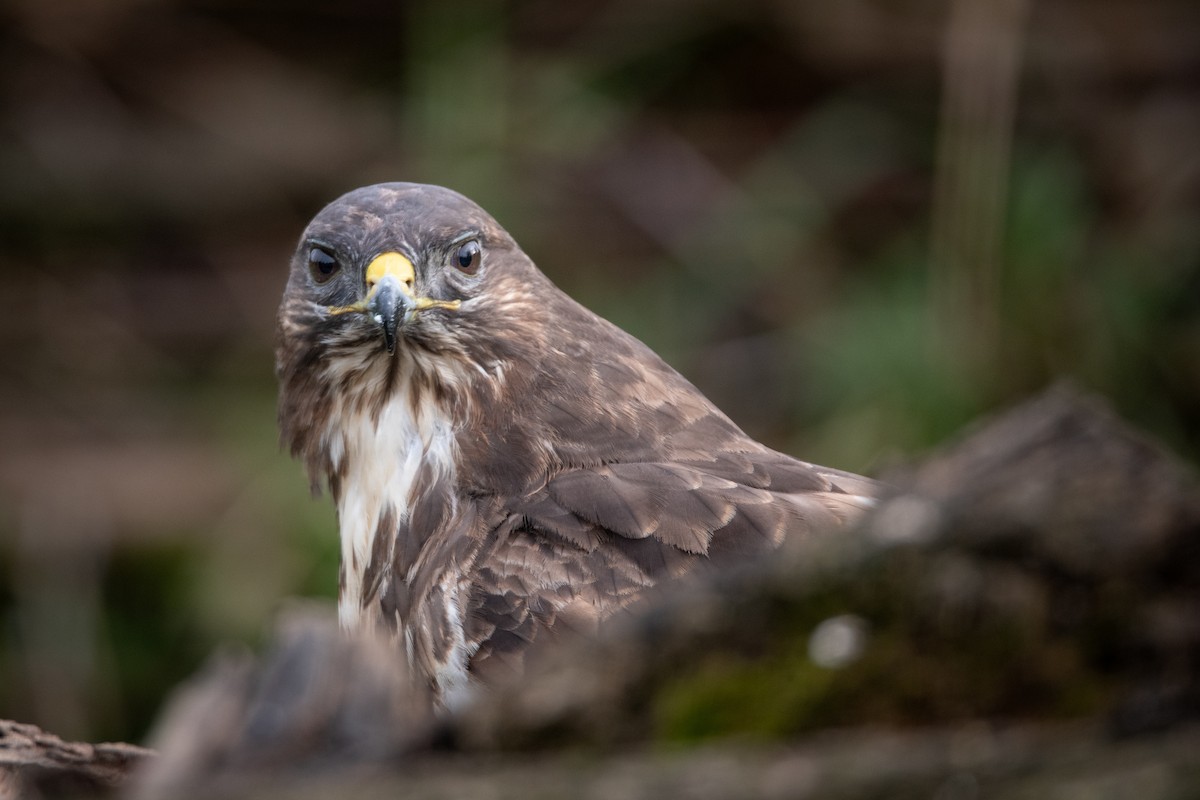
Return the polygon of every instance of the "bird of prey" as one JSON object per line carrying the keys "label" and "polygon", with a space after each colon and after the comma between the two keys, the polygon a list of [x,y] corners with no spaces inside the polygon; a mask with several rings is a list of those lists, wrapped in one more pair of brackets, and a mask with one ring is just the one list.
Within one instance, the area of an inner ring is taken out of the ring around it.
{"label": "bird of prey", "polygon": [[326,485],[335,501],[340,532],[339,619],[344,628],[383,628],[395,638],[442,706],[452,708],[471,695],[473,684],[518,669],[528,644],[557,631],[586,629],[663,580],[777,547],[786,536],[845,521],[870,504],[875,485],[860,476],[799,461],[750,439],[696,388],[640,341],[578,304],[555,286],[490,215],[466,197],[442,187],[391,182],[351,191],[319,212],[300,238],[278,315],[276,363],[282,441],[305,464],[315,489]]}

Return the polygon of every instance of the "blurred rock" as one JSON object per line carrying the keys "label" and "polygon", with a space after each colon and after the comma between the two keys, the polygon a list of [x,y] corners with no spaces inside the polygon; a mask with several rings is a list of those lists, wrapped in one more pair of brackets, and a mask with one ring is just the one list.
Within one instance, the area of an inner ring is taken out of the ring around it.
{"label": "blurred rock", "polygon": [[190,791],[210,792],[225,785],[236,786],[243,776],[307,777],[349,765],[375,762],[412,749],[414,743],[427,740],[432,729],[428,691],[409,681],[406,667],[393,650],[374,638],[345,636],[338,627],[334,609],[318,604],[297,604],[284,613],[271,648],[258,661],[244,653],[217,653],[200,675],[178,690],[168,705],[150,741],[163,754],[137,781],[137,796],[169,797]]}
{"label": "blurred rock", "polygon": [[678,582],[605,626],[599,635],[532,652],[526,674],[510,685],[489,687],[472,707],[445,721],[419,714],[423,698],[405,679],[402,661],[375,643],[341,638],[330,613],[291,615],[275,647],[258,663],[246,658],[219,660],[172,704],[159,729],[162,754],[142,783],[142,797],[221,792],[234,796],[517,796],[660,797],[1094,796],[1097,792],[1171,798],[1200,786],[1200,497],[1192,473],[1116,418],[1102,402],[1059,388],[981,427],[910,470],[890,476],[895,490],[857,530],[794,541],[773,557],[724,574]]}
{"label": "blurred rock", "polygon": [[[485,698],[455,728],[467,747],[506,750],[555,746],[564,739],[606,746],[641,741],[689,741],[738,735],[775,741],[813,730],[851,725],[926,725],[982,718],[1008,720],[1106,719],[1120,734],[1162,728],[1200,714],[1200,496],[1192,473],[1122,423],[1097,401],[1060,388],[998,419],[905,473],[891,476],[896,490],[855,533],[789,542],[780,554],[751,568],[673,587],[627,619],[614,620],[601,639],[542,654],[518,685]],[[855,657],[830,670],[813,662],[810,646],[832,621],[853,619]]]}

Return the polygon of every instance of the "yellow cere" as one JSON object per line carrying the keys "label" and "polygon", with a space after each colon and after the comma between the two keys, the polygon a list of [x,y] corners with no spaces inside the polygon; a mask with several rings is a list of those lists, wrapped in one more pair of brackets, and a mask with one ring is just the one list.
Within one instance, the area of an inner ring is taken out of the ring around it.
{"label": "yellow cere", "polygon": [[[367,296],[358,302],[344,306],[332,306],[328,308],[329,314],[336,315],[353,312],[366,312],[368,304],[380,280],[389,275],[397,279],[402,289],[408,296],[413,297],[413,289],[415,278],[414,266],[408,258],[398,252],[386,252],[376,257],[368,266],[365,277],[369,290]],[[442,308],[456,311],[462,303],[458,300],[449,301],[414,297],[415,303],[412,311],[421,311],[434,308]]]}
{"label": "yellow cere", "polygon": [[368,286],[375,286],[384,276],[389,275],[395,277],[410,296],[412,295],[415,278],[415,271],[412,262],[402,254],[395,252],[386,252],[374,258],[366,270],[366,279]]}
{"label": "yellow cere", "polygon": [[332,315],[339,315],[352,312],[366,312],[366,307],[367,299],[365,298],[351,305],[341,306],[331,306],[327,307],[328,313]]}
{"label": "yellow cere", "polygon": [[455,300],[449,301],[430,298],[418,298],[416,301],[415,311],[421,311],[433,308],[442,308],[450,310],[458,310],[461,304],[461,300]]}

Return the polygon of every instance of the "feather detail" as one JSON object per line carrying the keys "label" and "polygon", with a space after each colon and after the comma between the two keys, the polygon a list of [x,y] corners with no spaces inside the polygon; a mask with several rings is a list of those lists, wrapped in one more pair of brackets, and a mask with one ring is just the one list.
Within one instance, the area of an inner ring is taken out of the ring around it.
{"label": "feather detail", "polygon": [[[437,187],[395,183],[357,189],[329,205],[310,223],[297,249],[279,314],[276,365],[280,386],[279,420],[284,443],[307,466],[313,486],[328,485],[337,504],[342,548],[338,604],[344,625],[387,630],[445,706],[465,701],[475,680],[520,668],[525,651],[538,641],[591,629],[657,584],[697,569],[714,568],[778,547],[785,538],[848,522],[870,505],[877,486],[867,478],[799,461],[755,442],[645,345],[568,298],[544,276],[493,218],[465,197]],[[415,266],[410,288],[423,302],[397,320],[385,343],[383,322],[353,309],[368,309],[366,265],[385,253],[398,253]],[[306,253],[320,245],[347,267],[328,282],[312,280]],[[448,264],[446,254],[465,241],[478,243],[481,262],[470,277]]]}

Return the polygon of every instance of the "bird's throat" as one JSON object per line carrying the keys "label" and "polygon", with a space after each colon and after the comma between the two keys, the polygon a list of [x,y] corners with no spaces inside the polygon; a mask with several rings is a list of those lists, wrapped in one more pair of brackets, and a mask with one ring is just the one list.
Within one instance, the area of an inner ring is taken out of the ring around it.
{"label": "bird's throat", "polygon": [[390,580],[404,580],[406,576],[393,574],[397,566],[397,554],[420,548],[420,543],[408,540],[419,532],[409,531],[410,516],[423,491],[454,476],[455,450],[452,424],[430,397],[415,401],[404,386],[386,400],[377,415],[366,409],[348,413],[330,428],[340,439],[341,463],[330,462],[339,473],[338,516],[341,545],[342,577],[339,587],[339,616],[344,627],[354,629],[379,613],[379,596]]}

